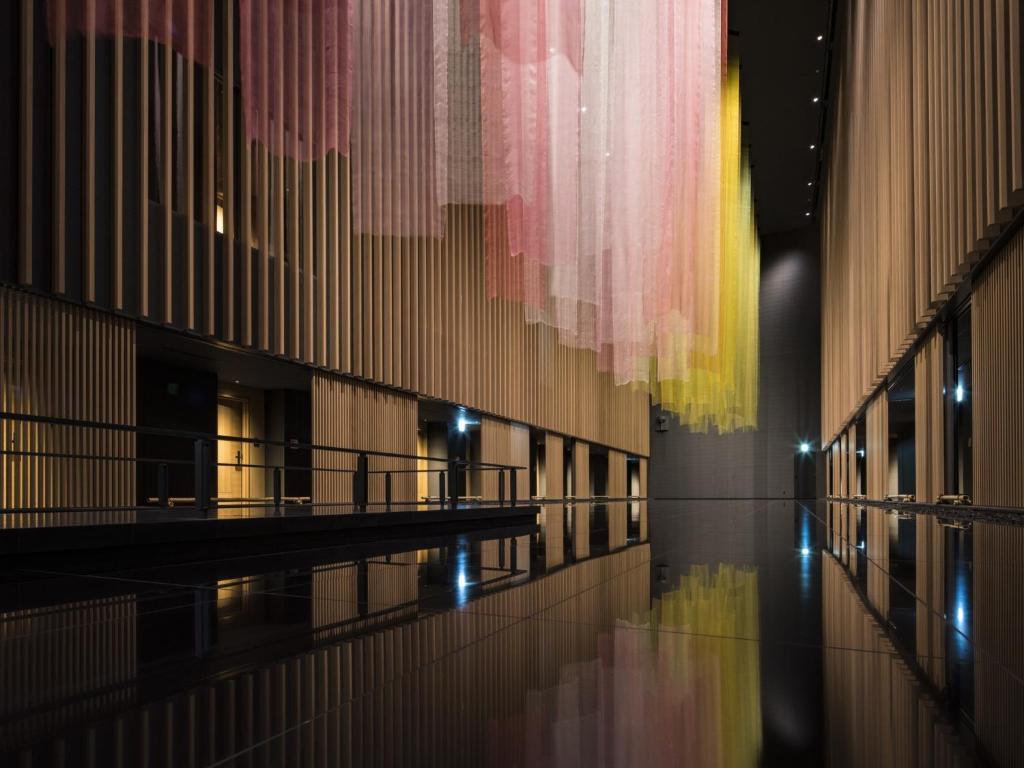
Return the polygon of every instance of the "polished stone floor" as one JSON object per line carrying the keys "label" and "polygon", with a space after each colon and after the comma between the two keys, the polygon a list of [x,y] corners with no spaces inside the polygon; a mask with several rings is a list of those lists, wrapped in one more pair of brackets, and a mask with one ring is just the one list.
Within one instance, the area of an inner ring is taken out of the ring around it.
{"label": "polished stone floor", "polygon": [[[0,576],[0,765],[191,766],[479,765],[660,766],[1013,764],[1024,699],[1020,645],[1005,642],[1014,618],[989,626],[988,576],[978,567],[985,536],[943,529],[931,551],[921,541],[933,521],[876,519],[886,529],[885,545],[857,540],[868,515],[820,503],[720,501],[548,505],[533,526],[353,547],[335,546],[124,569],[112,557],[83,573],[23,569]],[[927,581],[943,584],[941,605],[922,587]],[[999,529],[996,537],[1014,542],[1019,529]],[[1020,580],[1019,565],[1008,565],[1003,577]]]}

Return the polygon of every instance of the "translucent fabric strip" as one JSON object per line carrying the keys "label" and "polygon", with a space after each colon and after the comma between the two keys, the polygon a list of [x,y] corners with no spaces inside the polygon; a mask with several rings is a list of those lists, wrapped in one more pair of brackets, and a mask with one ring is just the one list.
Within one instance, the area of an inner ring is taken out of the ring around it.
{"label": "translucent fabric strip", "polygon": [[237,0],[239,8],[239,49],[244,129],[247,140],[260,142],[275,154],[303,161],[319,159],[332,150],[344,155],[349,154],[352,68],[351,55],[351,0]]}

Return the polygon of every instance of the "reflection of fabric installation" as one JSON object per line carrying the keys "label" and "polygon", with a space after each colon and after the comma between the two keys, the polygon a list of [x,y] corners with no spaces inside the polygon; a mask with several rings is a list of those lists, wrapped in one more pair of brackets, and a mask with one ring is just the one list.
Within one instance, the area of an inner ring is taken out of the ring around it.
{"label": "reflection of fabric installation", "polygon": [[[656,599],[650,616],[617,623],[613,633],[599,636],[597,659],[562,667],[557,687],[527,693],[524,711],[513,724],[529,723],[529,764],[684,765],[757,766],[762,746],[758,628],[758,583],[756,570],[721,564],[715,571],[698,565],[680,579],[679,588]],[[506,748],[508,739],[497,722],[492,725],[490,764],[498,765],[518,764]]]}

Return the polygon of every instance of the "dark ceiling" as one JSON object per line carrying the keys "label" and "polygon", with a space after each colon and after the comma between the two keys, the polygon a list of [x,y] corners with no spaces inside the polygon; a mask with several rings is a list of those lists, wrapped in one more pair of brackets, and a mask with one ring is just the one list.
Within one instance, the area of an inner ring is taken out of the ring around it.
{"label": "dark ceiling", "polygon": [[808,224],[807,212],[812,210],[813,188],[808,187],[808,181],[817,184],[817,162],[821,149],[819,145],[819,121],[826,102],[812,103],[813,97],[823,98],[827,47],[829,43],[828,25],[831,0],[729,0],[730,47],[739,55],[741,66],[741,91],[745,142],[749,143],[759,232],[763,234],[791,230]]}

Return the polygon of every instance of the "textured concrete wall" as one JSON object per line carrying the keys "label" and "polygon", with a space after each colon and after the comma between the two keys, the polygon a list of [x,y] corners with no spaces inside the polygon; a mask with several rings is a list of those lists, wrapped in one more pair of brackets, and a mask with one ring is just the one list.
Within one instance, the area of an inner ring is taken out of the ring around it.
{"label": "textured concrete wall", "polygon": [[759,427],[757,431],[724,435],[690,433],[668,415],[666,432],[657,432],[660,409],[652,408],[650,480],[650,495],[663,498],[793,498],[796,492],[796,455],[800,441],[807,440],[815,450],[817,496],[824,495],[824,461],[816,454],[820,449],[820,290],[818,232],[812,227],[807,228],[763,237],[760,300],[760,372]]}

